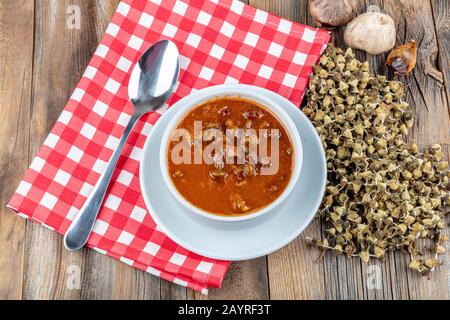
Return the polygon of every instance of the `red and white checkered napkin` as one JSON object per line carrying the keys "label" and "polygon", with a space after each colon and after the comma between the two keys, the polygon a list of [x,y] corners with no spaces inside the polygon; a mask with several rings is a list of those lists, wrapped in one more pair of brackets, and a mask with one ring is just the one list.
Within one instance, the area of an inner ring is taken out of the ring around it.
{"label": "red and white checkered napkin", "polygon": [[[102,41],[71,98],[9,203],[9,207],[29,218],[63,234],[67,229],[98,179],[118,142],[132,112],[132,106],[127,100],[127,85],[132,66],[150,45],[161,39],[172,39],[182,53],[180,84],[169,105],[197,89],[224,83],[240,83],[251,84],[273,90],[297,104],[301,102],[310,72],[330,38],[327,32],[291,22],[239,2],[230,0],[139,0],[125,0],[120,3]],[[139,162],[146,137],[161,114],[154,112],[138,123],[125,148],[88,245],[98,251],[173,282],[206,293],[209,286],[220,287],[230,262],[212,260],[187,251],[169,239],[155,224],[147,212],[139,187]]]}

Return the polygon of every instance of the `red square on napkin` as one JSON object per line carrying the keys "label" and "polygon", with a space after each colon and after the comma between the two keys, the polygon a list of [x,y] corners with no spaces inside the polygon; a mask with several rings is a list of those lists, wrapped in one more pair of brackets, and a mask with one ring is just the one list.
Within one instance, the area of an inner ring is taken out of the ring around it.
{"label": "red square on napkin", "polygon": [[[328,32],[291,22],[237,1],[222,0],[125,0],[120,3],[103,39],[72,96],[8,205],[22,216],[42,224],[62,234],[66,231],[99,178],[119,140],[132,112],[132,107],[127,98],[127,85],[132,67],[147,48],[159,40],[170,39],[177,45],[181,55],[180,85],[168,104],[172,104],[197,89],[224,83],[244,83],[263,87],[278,93],[299,105],[303,97],[312,65],[316,63],[330,39]],[[148,115],[138,123],[124,150],[88,244],[90,248],[175,283],[206,293],[210,286],[220,287],[230,262],[213,260],[191,253],[170,240],[154,223],[147,211],[139,188],[139,162],[146,137],[160,116],[161,112]]]}

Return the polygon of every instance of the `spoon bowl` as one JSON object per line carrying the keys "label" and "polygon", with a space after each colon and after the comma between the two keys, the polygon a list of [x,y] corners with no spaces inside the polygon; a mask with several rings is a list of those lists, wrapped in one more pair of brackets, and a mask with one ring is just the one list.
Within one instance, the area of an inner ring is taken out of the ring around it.
{"label": "spoon bowl", "polygon": [[176,46],[172,41],[164,40],[155,44],[143,54],[133,69],[130,78],[128,89],[128,96],[137,111],[148,112],[158,108],[164,104],[171,95],[176,85],[179,75],[179,54]]}
{"label": "spoon bowl", "polygon": [[70,251],[75,251],[81,249],[86,243],[91,233],[99,211],[102,204],[113,173],[125,143],[136,123],[144,114],[161,108],[167,101],[175,89],[179,75],[179,53],[176,46],[172,41],[164,40],[155,44],[144,53],[134,67],[129,81],[128,90],[129,98],[134,107],[134,112],[126,128],[118,145],[106,167],[105,171],[100,177],[86,201],[64,236],[64,246]]}

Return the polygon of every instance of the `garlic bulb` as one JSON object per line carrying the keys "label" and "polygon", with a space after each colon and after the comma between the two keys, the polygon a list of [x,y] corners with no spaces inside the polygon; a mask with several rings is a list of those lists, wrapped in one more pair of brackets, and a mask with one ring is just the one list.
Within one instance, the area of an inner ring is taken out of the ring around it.
{"label": "garlic bulb", "polygon": [[360,49],[370,54],[375,55],[388,51],[394,47],[396,39],[396,30],[394,21],[389,15],[377,12],[367,12],[360,15],[350,22],[345,30],[344,37],[345,43],[352,48]]}
{"label": "garlic bulb", "polygon": [[392,68],[396,74],[401,75],[406,75],[412,71],[416,64],[417,56],[417,49],[415,40],[408,41],[408,43],[401,45],[393,50],[389,55],[386,61],[386,65]]}
{"label": "garlic bulb", "polygon": [[345,25],[355,17],[359,5],[358,0],[311,0],[309,6],[310,13],[314,20],[322,25],[331,26],[338,26]]}

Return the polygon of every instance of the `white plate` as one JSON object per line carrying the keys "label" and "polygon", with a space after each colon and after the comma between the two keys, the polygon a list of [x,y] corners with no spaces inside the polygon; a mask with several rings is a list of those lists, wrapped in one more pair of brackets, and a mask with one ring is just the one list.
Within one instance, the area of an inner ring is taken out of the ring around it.
{"label": "white plate", "polygon": [[[299,131],[302,142],[304,155],[302,172],[299,181],[290,195],[277,211],[270,215],[252,220],[240,222],[224,223],[206,219],[192,214],[178,204],[165,185],[160,171],[159,156],[160,145],[163,133],[171,118],[176,112],[191,100],[218,88],[212,87],[198,91],[182,99],[174,105],[159,119],[148,138],[143,151],[140,170],[140,180],[143,197],[152,217],[161,230],[170,238],[181,246],[191,251],[210,258],[235,261],[253,259],[273,252],[283,247],[296,238],[309,224],[318,210],[324,194],[326,182],[326,160],[320,139],[313,126],[299,108],[286,99],[270,91],[252,86],[238,85],[259,94],[264,95],[282,105],[294,122]],[[221,89],[228,87],[232,89],[237,85],[221,85]]]}

